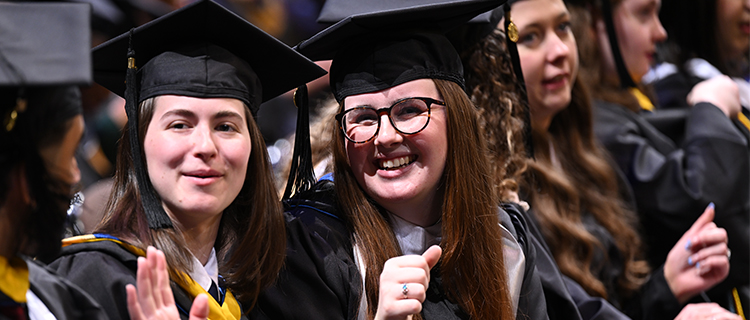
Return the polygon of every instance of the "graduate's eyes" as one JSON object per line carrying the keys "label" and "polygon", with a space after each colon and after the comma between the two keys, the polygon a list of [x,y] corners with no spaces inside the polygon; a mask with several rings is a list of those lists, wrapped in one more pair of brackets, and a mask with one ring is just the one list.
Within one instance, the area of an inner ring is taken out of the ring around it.
{"label": "graduate's eyes", "polygon": [[239,129],[235,125],[228,123],[221,123],[223,124],[219,124],[216,128],[217,131],[228,132],[239,132]]}
{"label": "graduate's eyes", "polygon": [[176,129],[178,130],[185,129],[189,128],[188,124],[184,122],[176,121],[177,122],[169,123],[171,124],[167,127],[170,129]]}
{"label": "graduate's eyes", "polygon": [[525,34],[522,34],[519,38],[518,43],[529,47],[532,47],[539,43],[539,42],[541,38],[540,34],[536,31],[532,31]]}

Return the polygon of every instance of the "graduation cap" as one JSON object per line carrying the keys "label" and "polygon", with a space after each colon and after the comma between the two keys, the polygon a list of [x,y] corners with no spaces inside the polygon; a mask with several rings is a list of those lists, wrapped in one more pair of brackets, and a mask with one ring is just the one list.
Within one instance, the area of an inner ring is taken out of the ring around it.
{"label": "graduation cap", "polygon": [[[406,6],[395,7],[396,2],[390,1],[376,3],[350,0],[329,2],[325,6],[342,6],[337,14],[349,14],[348,9],[371,9],[375,11],[352,14],[296,46],[297,50],[312,60],[333,60],[330,70],[330,86],[337,101],[341,102],[347,96],[379,91],[414,80],[427,78],[449,80],[464,87],[463,68],[458,54],[444,33],[461,25],[479,14],[501,5],[506,0],[453,0],[426,4],[422,1],[407,0]],[[290,197],[292,193],[305,190],[315,182],[309,152],[309,125],[298,121],[292,166],[284,198]],[[330,15],[330,19],[337,20],[338,16]],[[380,4],[387,5],[384,10]]]}
{"label": "graduation cap", "polygon": [[66,3],[38,3],[0,2],[0,100],[0,110],[3,116],[3,132],[12,132],[17,123],[28,121],[45,125],[63,122],[74,116],[82,113],[80,95],[77,85],[90,84],[92,80],[89,25],[90,7],[84,4]]}
{"label": "graduation cap", "polygon": [[504,3],[504,0],[464,0],[433,3],[424,5],[378,11],[349,16],[298,45],[296,49],[313,60],[333,60],[330,77],[331,87],[337,100],[342,101],[346,96],[382,90],[413,80],[423,78],[435,78],[453,81],[463,86],[463,68],[455,49],[443,34],[461,25],[479,14],[490,10]]}
{"label": "graduation cap", "polygon": [[162,95],[177,95],[201,98],[235,98],[245,103],[255,118],[261,103],[324,75],[325,71],[286,45],[215,2],[208,0],[201,0],[167,14],[117,37],[95,48],[93,52],[95,81],[115,93],[125,98],[131,151],[143,205],[151,229],[171,228],[172,224],[161,205],[147,175],[141,156],[138,134],[138,104],[146,99]]}

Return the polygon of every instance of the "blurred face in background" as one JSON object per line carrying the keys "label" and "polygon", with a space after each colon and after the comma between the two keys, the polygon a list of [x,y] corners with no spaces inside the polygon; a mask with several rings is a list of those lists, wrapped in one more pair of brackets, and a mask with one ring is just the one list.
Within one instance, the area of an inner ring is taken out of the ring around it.
{"label": "blurred face in background", "polygon": [[519,29],[519,39],[517,43],[523,73],[526,84],[531,111],[532,125],[538,130],[546,130],[551,122],[551,118],[570,104],[572,85],[576,78],[578,67],[578,54],[575,40],[570,27],[570,15],[562,0],[526,0],[515,3],[511,9],[512,19]]}
{"label": "blurred face in background", "polygon": [[[654,63],[656,51],[656,45],[667,39],[667,34],[660,21],[658,15],[662,0],[625,0],[613,7],[613,21],[620,49],[623,59],[632,79],[638,84]],[[617,74],[604,21],[600,19],[597,23],[597,36],[602,56],[605,66],[605,73],[612,75]]]}
{"label": "blurred face in background", "polygon": [[716,0],[717,10],[717,21],[716,36],[719,48],[719,52],[724,55],[723,60],[730,61],[743,58],[747,59],[748,51],[750,51],[750,0]]}
{"label": "blurred face in background", "polygon": [[[64,133],[63,138],[59,143],[50,144],[39,149],[40,154],[50,175],[62,183],[67,187],[71,187],[80,182],[81,174],[75,156],[76,151],[83,134],[84,128],[84,122],[82,114],[69,119],[66,125],[67,131]],[[64,190],[63,194],[71,191],[69,190]]]}

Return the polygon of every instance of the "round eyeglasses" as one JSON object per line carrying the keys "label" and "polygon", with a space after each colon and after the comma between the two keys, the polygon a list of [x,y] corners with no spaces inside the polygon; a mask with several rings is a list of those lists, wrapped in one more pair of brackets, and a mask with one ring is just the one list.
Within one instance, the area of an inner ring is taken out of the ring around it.
{"label": "round eyeglasses", "polygon": [[380,125],[380,119],[382,114],[387,114],[392,125],[399,133],[407,135],[415,134],[423,130],[429,123],[431,112],[431,104],[444,105],[444,102],[430,98],[420,97],[413,97],[399,100],[387,108],[376,109],[371,107],[358,107],[350,109],[336,115],[336,118],[340,125],[342,131],[347,139],[355,143],[366,143],[373,139],[379,131]]}

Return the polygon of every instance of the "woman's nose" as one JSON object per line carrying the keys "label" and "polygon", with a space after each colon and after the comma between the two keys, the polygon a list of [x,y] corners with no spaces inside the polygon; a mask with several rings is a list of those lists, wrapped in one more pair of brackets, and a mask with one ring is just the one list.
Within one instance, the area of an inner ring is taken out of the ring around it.
{"label": "woman's nose", "polygon": [[385,147],[389,147],[395,144],[400,144],[403,140],[403,136],[396,129],[392,124],[388,115],[389,114],[381,114],[380,117],[380,127],[377,133],[376,132],[375,144],[381,146]]}

